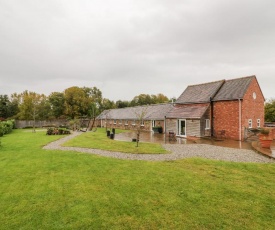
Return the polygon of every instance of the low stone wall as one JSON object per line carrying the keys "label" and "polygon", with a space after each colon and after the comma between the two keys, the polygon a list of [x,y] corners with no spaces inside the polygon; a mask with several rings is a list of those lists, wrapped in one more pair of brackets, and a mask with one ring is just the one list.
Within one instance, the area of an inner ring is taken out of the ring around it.
{"label": "low stone wall", "polygon": [[[39,121],[39,120],[35,122],[35,127],[41,128],[46,127],[54,126],[57,127],[61,125],[68,125],[68,121],[64,119],[65,120],[61,119],[63,120],[49,120]],[[15,127],[20,129],[21,128],[33,127],[34,122],[31,120],[16,120],[15,123]]]}

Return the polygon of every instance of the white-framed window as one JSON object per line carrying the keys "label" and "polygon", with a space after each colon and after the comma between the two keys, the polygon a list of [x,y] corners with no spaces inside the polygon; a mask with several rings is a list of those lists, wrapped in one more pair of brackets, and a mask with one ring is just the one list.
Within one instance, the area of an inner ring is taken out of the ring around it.
{"label": "white-framed window", "polygon": [[260,119],[257,119],[257,126],[258,128],[261,127]]}
{"label": "white-framed window", "polygon": [[144,120],[141,120],[140,125],[140,126],[144,126]]}
{"label": "white-framed window", "polygon": [[252,119],[249,119],[248,122],[248,128],[252,128],[253,124],[252,123]]}
{"label": "white-framed window", "polygon": [[125,125],[128,125],[128,120],[125,120]]}
{"label": "white-framed window", "polygon": [[135,125],[136,121],[134,119],[132,122],[133,127]]}
{"label": "white-framed window", "polygon": [[205,119],[205,129],[210,129],[210,119]]}
{"label": "white-framed window", "polygon": [[116,124],[116,119],[114,119],[114,124]]}

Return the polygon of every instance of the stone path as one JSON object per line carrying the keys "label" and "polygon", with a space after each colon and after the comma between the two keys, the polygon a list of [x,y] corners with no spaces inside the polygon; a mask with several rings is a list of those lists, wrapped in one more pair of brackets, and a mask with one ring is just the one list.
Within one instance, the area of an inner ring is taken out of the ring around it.
{"label": "stone path", "polygon": [[204,144],[164,144],[163,147],[167,150],[171,152],[170,154],[136,154],[116,152],[109,151],[97,149],[84,148],[76,147],[66,147],[60,146],[65,142],[83,133],[79,132],[74,132],[74,133],[58,140],[50,143],[42,148],[44,149],[53,150],[60,150],[73,151],[109,157],[121,159],[135,160],[156,161],[168,161],[181,159],[195,157],[235,162],[246,162],[269,163],[275,163],[275,160],[261,155],[253,151],[254,150],[237,149],[222,147]]}

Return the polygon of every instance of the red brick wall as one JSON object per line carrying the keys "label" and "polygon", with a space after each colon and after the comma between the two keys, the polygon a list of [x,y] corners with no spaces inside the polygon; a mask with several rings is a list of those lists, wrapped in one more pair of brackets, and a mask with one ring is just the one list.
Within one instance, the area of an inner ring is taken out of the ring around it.
{"label": "red brick wall", "polygon": [[225,138],[238,140],[239,138],[239,108],[239,102],[237,101],[222,101],[220,102],[214,102],[213,104],[214,108],[213,111],[214,119],[213,117],[214,123],[213,121],[214,131],[214,136],[219,136],[219,132],[222,130],[225,130],[225,134],[222,136]]}
{"label": "red brick wall", "polygon": [[[242,106],[242,127],[248,127],[248,120],[252,118],[252,124],[253,128],[257,128],[257,119],[260,119],[260,127],[264,127],[264,98],[261,91],[257,81],[255,77],[251,83],[245,95],[244,96]],[[253,98],[253,92],[257,93],[256,94],[256,99]]]}
{"label": "red brick wall", "polygon": [[[257,128],[257,119],[260,119],[260,126],[263,127],[264,123],[264,98],[256,78],[254,78],[248,88],[246,93],[241,101],[241,129],[242,131],[241,138],[243,141],[244,135],[244,127],[248,127],[248,120],[252,118],[252,124],[253,128]],[[222,130],[225,130],[225,138],[239,140],[239,100],[229,101],[214,102],[214,134]],[[257,93],[256,94],[256,99],[253,98],[253,92]]]}

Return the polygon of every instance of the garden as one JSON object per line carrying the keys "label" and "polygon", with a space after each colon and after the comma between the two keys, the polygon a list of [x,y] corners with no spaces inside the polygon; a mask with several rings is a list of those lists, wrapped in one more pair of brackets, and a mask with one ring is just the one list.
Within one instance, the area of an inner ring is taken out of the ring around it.
{"label": "garden", "polygon": [[[0,179],[0,229],[275,229],[275,180],[275,164],[235,163],[194,158],[174,161],[157,162],[122,160],[80,153],[72,151],[42,150],[43,146],[65,136],[59,135],[46,135],[46,130],[34,133],[23,130],[13,130],[11,134],[2,136],[2,145],[0,149],[0,166],[1,170]],[[99,130],[95,132],[87,132],[70,141],[65,145],[93,148],[95,144],[99,148],[109,148],[128,149],[124,142],[111,140],[107,138],[105,144],[100,136],[105,134]]]}

